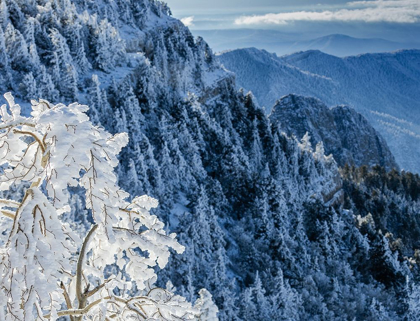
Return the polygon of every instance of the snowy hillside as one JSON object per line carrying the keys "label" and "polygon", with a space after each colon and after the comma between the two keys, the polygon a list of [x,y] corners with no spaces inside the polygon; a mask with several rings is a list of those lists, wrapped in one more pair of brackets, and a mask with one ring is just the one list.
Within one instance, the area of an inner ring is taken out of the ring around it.
{"label": "snowy hillside", "polygon": [[316,97],[330,106],[343,104],[351,106],[364,115],[386,140],[398,163],[403,169],[419,172],[420,142],[420,67],[420,51],[414,50],[406,50],[393,53],[373,54],[342,58],[325,54],[319,51],[307,51],[281,57],[251,48],[252,49],[235,50],[217,56],[226,68],[236,73],[238,86],[252,91],[260,104],[266,107],[268,113],[276,101],[282,96],[292,93],[300,95]]}
{"label": "snowy hillside", "polygon": [[[307,140],[300,141],[286,136],[256,103],[253,97],[237,90],[234,75],[221,67],[206,42],[202,38],[195,39],[183,24],[170,16],[170,9],[160,1],[148,0],[0,0],[0,60],[1,90],[10,91],[27,105],[31,98],[66,102],[79,101],[90,106],[89,116],[111,133],[128,132],[129,143],[121,152],[117,171],[119,186],[132,195],[148,195],[159,200],[159,207],[150,211],[166,224],[165,231],[178,233],[177,239],[185,248],[185,253],[172,255],[165,270],[157,269],[158,283],[194,302],[203,286],[210,291],[218,307],[220,320],[403,320],[419,313],[416,298],[420,297],[417,243],[409,229],[420,225],[418,213],[420,177],[407,173],[387,172],[379,166],[369,171],[366,167],[339,170],[333,158],[325,155],[321,144],[311,147]],[[92,215],[79,192],[71,189],[69,204],[73,212],[63,218],[83,230],[91,227]],[[295,76],[296,84],[309,82],[308,92],[321,86],[324,93],[340,84],[324,76],[317,76],[288,65],[285,70]],[[122,277],[127,276],[110,263],[106,268]],[[123,255],[117,259],[122,267],[125,260]],[[7,320],[21,321],[10,314]],[[114,289],[109,289],[110,303]],[[18,190],[12,197],[21,197]]]}

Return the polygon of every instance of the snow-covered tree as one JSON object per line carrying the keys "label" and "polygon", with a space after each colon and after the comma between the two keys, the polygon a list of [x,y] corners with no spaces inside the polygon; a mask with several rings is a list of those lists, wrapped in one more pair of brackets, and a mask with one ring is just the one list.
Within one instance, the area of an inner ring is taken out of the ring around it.
{"label": "snow-covered tree", "polygon": [[25,98],[29,100],[38,98],[38,93],[36,81],[34,77],[33,76],[32,72],[30,72],[24,76],[22,80],[21,87],[22,85],[24,89],[21,91],[25,93]]}
{"label": "snow-covered tree", "polygon": [[407,289],[408,287],[408,295],[406,299],[407,309],[408,307],[407,315],[409,320],[417,321],[420,320],[420,288],[415,284],[411,282],[410,282],[407,277],[406,284]]}
{"label": "snow-covered tree", "polygon": [[218,310],[217,306],[214,303],[212,299],[212,295],[205,289],[203,289],[199,291],[200,297],[197,301],[195,306],[200,312],[200,321],[212,321],[217,320],[217,316]]}
{"label": "snow-covered tree", "polygon": [[[202,312],[204,320],[216,320],[217,308],[213,306],[209,292],[203,292],[195,308],[184,298],[165,289],[154,286],[156,279],[155,266],[163,267],[167,264],[171,248],[181,254],[185,249],[177,242],[174,234],[167,235],[163,229],[164,225],[156,216],[150,214],[150,209],[158,206],[158,201],[147,196],[136,197],[130,202],[126,201],[128,194],[118,187],[114,168],[118,163],[117,155],[128,142],[126,133],[111,135],[102,128],[93,126],[86,114],[88,107],[74,103],[68,106],[62,104],[52,105],[46,101],[32,101],[32,111],[29,117],[21,115],[21,109],[10,93],[4,95],[10,106],[1,105],[0,142],[0,153],[2,172],[0,179],[0,189],[6,191],[13,187],[21,186],[26,190],[23,197],[14,199],[8,198],[0,200],[1,213],[8,221],[2,219],[3,227],[9,234],[1,249],[0,279],[0,319],[9,321],[54,320],[67,315],[71,321],[88,320],[191,320],[200,318]],[[85,203],[93,218],[93,223],[83,241],[77,234],[62,218],[71,208],[72,203],[68,187],[77,188],[84,192]]]}
{"label": "snow-covered tree", "polygon": [[7,1],[1,1],[0,4],[0,24],[4,29],[7,25],[9,17],[8,8],[6,2]]}
{"label": "snow-covered tree", "polygon": [[77,87],[78,75],[66,40],[57,29],[50,29],[50,36],[54,47],[53,60],[52,58],[53,68],[53,79],[62,96],[66,98],[74,101],[77,95],[78,90]]}
{"label": "snow-covered tree", "polygon": [[96,54],[94,59],[96,66],[100,69],[108,72],[114,69],[118,63],[119,63],[124,59],[125,47],[124,41],[120,37],[118,31],[111,25],[106,18],[98,23],[95,27],[93,40],[93,48],[95,48]]}
{"label": "snow-covered tree", "polygon": [[[1,27],[0,29],[0,88],[6,88],[8,84],[9,85],[10,85],[11,75],[11,69],[8,56],[7,54],[6,47],[5,36],[3,31]],[[1,4],[5,3],[3,1]],[[2,10],[0,6],[0,11]]]}
{"label": "snow-covered tree", "polygon": [[27,44],[24,38],[17,28],[16,30],[12,24],[8,24],[6,28],[4,33],[6,49],[6,52],[9,58],[9,61],[13,69],[19,72],[23,71],[25,72],[30,69],[30,59]]}

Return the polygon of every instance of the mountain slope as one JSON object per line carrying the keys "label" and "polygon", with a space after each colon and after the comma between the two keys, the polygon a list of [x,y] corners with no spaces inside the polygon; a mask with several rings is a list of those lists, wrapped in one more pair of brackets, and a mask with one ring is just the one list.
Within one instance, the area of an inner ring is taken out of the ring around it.
{"label": "mountain slope", "polygon": [[288,95],[277,101],[269,117],[271,122],[276,124],[289,135],[294,135],[298,138],[302,138],[308,132],[310,141],[313,146],[322,141],[327,155],[332,154],[340,167],[347,164],[359,167],[363,165],[370,167],[378,165],[390,170],[398,167],[393,156],[384,140],[371,126],[364,117],[348,107],[344,106],[337,106],[330,109],[320,101],[316,99],[293,95]]}
{"label": "mountain slope", "polygon": [[[373,228],[369,237],[356,224],[357,208],[344,207],[343,183],[335,161],[324,155],[322,147],[314,150],[292,138],[285,136],[255,103],[252,96],[237,91],[233,75],[222,68],[203,39],[194,39],[188,29],[170,15],[168,7],[159,1],[145,0],[91,1],[1,0],[1,28],[0,47],[2,85],[24,101],[33,98],[69,101],[79,100],[90,104],[90,117],[112,132],[127,132],[131,141],[121,154],[118,171],[119,183],[132,195],[148,194],[159,199],[160,205],[154,213],[167,223],[167,230],[178,233],[180,242],[186,246],[185,254],[172,256],[167,269],[159,272],[159,282],[163,288],[169,279],[180,293],[192,300],[197,296],[197,289],[205,287],[211,292],[220,311],[220,320],[272,320],[403,319],[417,307],[408,298],[417,294],[413,280],[417,272],[409,269],[408,263],[414,260],[391,248],[386,237]],[[86,229],[90,224],[90,214],[76,192],[72,191],[72,212],[65,214],[68,220]],[[374,274],[375,267],[376,263],[382,274]],[[111,296],[114,288],[105,288]]]}
{"label": "mountain slope", "polygon": [[[417,160],[420,155],[420,150],[418,146],[420,138],[420,129],[419,125],[420,115],[419,101],[420,97],[420,51],[414,50],[406,50],[393,53],[375,54],[369,54],[352,57],[340,58],[325,54],[319,51],[308,51],[281,57],[277,57],[266,52],[253,49],[245,49],[224,53],[218,57],[226,68],[236,73],[238,85],[252,91],[260,103],[267,107],[268,112],[279,97],[292,93],[305,96],[313,96],[323,101],[329,106],[345,104],[352,107],[365,116],[374,127],[386,140],[399,165],[406,170],[420,172],[420,168]],[[300,78],[289,73],[290,68],[294,68],[295,73],[300,73]],[[267,86],[255,86],[259,81],[266,82]],[[327,79],[324,81],[316,81],[319,79]]]}
{"label": "mountain slope", "polygon": [[221,63],[229,70],[233,71],[236,76],[237,86],[252,91],[261,105],[265,106],[268,113],[270,112],[272,107],[277,100],[279,98],[290,93],[296,93],[310,97],[317,97],[318,93],[333,92],[333,98],[326,101],[329,104],[333,104],[335,96],[340,95],[337,84],[330,78],[317,75],[313,73],[303,71],[280,60],[275,54],[271,54],[266,51],[253,48],[247,48],[226,52],[217,56]]}

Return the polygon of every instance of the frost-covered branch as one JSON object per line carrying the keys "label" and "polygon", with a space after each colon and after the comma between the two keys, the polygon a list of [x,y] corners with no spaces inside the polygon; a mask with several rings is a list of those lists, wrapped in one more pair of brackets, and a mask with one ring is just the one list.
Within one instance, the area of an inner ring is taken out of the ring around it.
{"label": "frost-covered branch", "polygon": [[[190,320],[196,318],[198,312],[188,301],[170,291],[153,287],[157,278],[155,270],[156,266],[164,268],[168,261],[171,248],[181,254],[185,249],[175,240],[175,234],[167,235],[160,220],[149,211],[158,206],[158,201],[147,196],[136,197],[130,202],[126,201],[128,194],[119,188],[114,168],[118,165],[117,155],[128,142],[126,134],[111,135],[102,128],[94,126],[86,115],[87,107],[76,103],[67,106],[62,104],[52,105],[45,101],[32,102],[31,117],[22,117],[20,108],[10,94],[5,94],[9,106],[0,106],[0,165],[3,170],[0,176],[0,190],[8,190],[13,186],[20,186],[26,190],[21,200],[0,199],[0,212],[12,221],[7,242],[0,250],[0,319],[5,321],[50,319],[55,320],[66,315],[73,321],[104,319],[127,320],[134,314],[137,319]],[[69,186],[84,190],[86,207],[91,212],[94,223],[82,242],[68,224],[62,220],[62,214],[70,211]],[[104,272],[111,266],[117,273],[110,276]]]}

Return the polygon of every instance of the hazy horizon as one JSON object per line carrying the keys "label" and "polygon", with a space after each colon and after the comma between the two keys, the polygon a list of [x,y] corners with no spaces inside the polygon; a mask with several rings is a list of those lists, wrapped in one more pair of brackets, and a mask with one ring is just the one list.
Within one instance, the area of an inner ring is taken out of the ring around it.
{"label": "hazy horizon", "polygon": [[[255,47],[268,50],[275,49],[266,43],[302,42],[333,34],[341,34],[357,38],[378,38],[393,42],[401,43],[404,48],[410,49],[419,47],[420,21],[420,0],[380,0],[360,1],[322,0],[316,4],[309,0],[261,0],[257,2],[253,0],[215,0],[211,2],[199,0],[167,0],[174,17],[180,19],[189,27],[193,34],[203,36],[216,51],[246,47]],[[240,35],[241,39],[229,39],[233,34]],[[258,33],[258,38],[252,35]]]}

